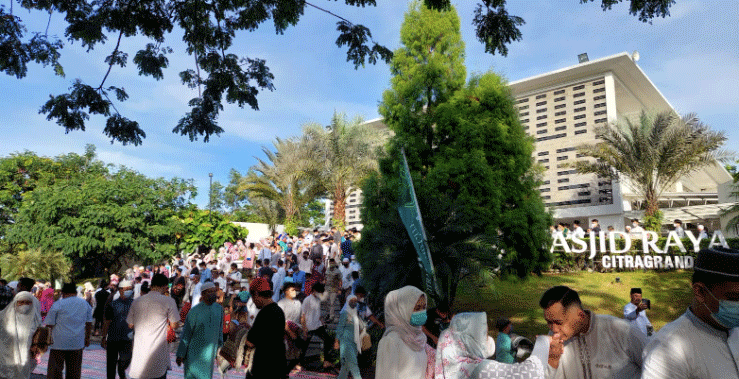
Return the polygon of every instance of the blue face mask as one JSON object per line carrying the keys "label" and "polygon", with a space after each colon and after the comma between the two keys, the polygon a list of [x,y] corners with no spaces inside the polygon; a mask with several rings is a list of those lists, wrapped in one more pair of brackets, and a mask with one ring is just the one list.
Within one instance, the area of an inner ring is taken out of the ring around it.
{"label": "blue face mask", "polygon": [[721,300],[718,299],[709,291],[712,297],[719,302],[719,308],[718,312],[711,313],[711,317],[718,323],[728,329],[739,327],[739,301]]}
{"label": "blue face mask", "polygon": [[422,326],[426,323],[427,319],[427,315],[426,310],[415,312],[411,315],[410,324],[413,326]]}
{"label": "blue face mask", "polygon": [[133,290],[125,290],[123,296],[126,298],[131,298],[133,295]]}

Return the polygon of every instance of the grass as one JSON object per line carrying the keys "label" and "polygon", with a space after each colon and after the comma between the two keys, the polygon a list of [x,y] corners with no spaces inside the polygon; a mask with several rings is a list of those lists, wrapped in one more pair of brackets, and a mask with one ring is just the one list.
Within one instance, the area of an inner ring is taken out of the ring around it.
{"label": "grass", "polygon": [[[679,317],[687,308],[692,298],[690,283],[692,272],[679,270],[668,272],[574,273],[562,274],[546,274],[541,277],[532,277],[522,280],[516,278],[496,279],[481,285],[466,283],[461,284],[453,309],[454,312],[470,311],[487,311],[490,334],[495,335],[494,322],[500,317],[507,317],[513,322],[515,333],[530,338],[536,335],[549,333],[543,317],[543,313],[538,304],[540,297],[548,288],[558,285],[566,285],[578,291],[585,308],[600,314],[607,314],[623,318],[623,307],[630,299],[630,287],[642,287],[643,297],[651,300],[651,309],[647,311],[647,315],[656,330]],[[620,282],[616,283],[616,277],[620,277]]]}

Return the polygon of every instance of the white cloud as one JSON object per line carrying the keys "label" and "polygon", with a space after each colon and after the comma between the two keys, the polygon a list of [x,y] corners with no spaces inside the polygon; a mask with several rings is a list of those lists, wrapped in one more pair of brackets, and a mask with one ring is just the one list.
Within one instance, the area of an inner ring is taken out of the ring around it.
{"label": "white cloud", "polygon": [[109,150],[98,148],[97,153],[99,159],[104,162],[116,165],[123,165],[151,177],[170,177],[180,175],[184,173],[184,169],[178,165],[162,163],[161,161],[144,158],[134,155],[124,153],[120,151]]}

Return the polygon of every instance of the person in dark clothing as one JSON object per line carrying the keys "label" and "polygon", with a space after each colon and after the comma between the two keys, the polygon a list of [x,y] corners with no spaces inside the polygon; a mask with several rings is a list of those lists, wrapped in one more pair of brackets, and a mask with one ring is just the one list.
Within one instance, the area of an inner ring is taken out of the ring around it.
{"label": "person in dark clothing", "polygon": [[94,296],[96,302],[96,306],[93,313],[93,318],[95,319],[94,330],[94,335],[100,335],[99,331],[103,324],[104,316],[104,311],[108,298],[110,294],[108,291],[108,285],[105,280],[101,280],[99,284],[100,290],[95,293]]}
{"label": "person in dark clothing", "polygon": [[271,284],[274,273],[270,265],[270,260],[268,259],[264,259],[263,261],[263,265],[258,271],[258,276],[261,277],[267,278]]}
{"label": "person in dark clothing", "polygon": [[250,290],[253,302],[260,310],[247,336],[247,346],[255,348],[251,372],[246,374],[247,379],[255,378],[264,379],[283,379],[287,376],[285,370],[278,369],[287,365],[284,339],[285,331],[285,316],[283,311],[272,299],[273,292],[270,283],[266,278],[257,277],[250,284]]}
{"label": "person in dark clothing", "polygon": [[344,242],[341,242],[341,247],[342,259],[345,258],[351,258],[351,256],[355,254],[352,245],[352,237],[348,232],[345,236],[345,238]]}
{"label": "person in dark clothing", "polygon": [[313,246],[311,247],[310,254],[310,259],[314,261],[317,259],[319,260],[323,260],[323,248],[321,244],[321,240],[317,239],[313,239]]}
{"label": "person in dark clothing", "polygon": [[175,271],[175,275],[171,279],[172,286],[170,292],[171,292],[171,296],[175,301],[177,305],[178,309],[180,309],[182,305],[183,298],[185,294],[185,290],[187,285],[185,278],[183,275],[181,267],[177,267]]}
{"label": "person in dark clothing", "polygon": [[448,304],[443,300],[437,307],[426,310],[427,316],[427,320],[422,329],[427,338],[427,344],[436,349],[437,347],[438,339],[442,331],[448,326],[451,321],[451,317]]}
{"label": "person in dark clothing", "polygon": [[126,370],[129,366],[132,359],[133,341],[129,336],[132,330],[130,329],[126,319],[132,303],[133,303],[133,283],[128,280],[124,280],[119,286],[120,297],[106,305],[104,313],[103,336],[100,344],[102,348],[106,350],[107,379],[115,379],[116,371],[121,379],[126,379]]}

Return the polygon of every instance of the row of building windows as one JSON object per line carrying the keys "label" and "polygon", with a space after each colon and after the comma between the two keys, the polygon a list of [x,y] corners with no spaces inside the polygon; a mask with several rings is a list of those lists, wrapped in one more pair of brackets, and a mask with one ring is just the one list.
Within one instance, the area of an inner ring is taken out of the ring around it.
{"label": "row of building windows", "polygon": [[573,205],[584,204],[588,204],[592,203],[591,199],[579,199],[577,200],[562,201],[560,202],[545,203],[545,206],[549,207],[550,206],[556,206]]}
{"label": "row of building windows", "polygon": [[584,184],[575,184],[571,185],[563,186],[558,187],[558,190],[579,189],[577,188],[589,188],[591,184],[587,183],[582,183]]}
{"label": "row of building windows", "polygon": [[556,134],[548,136],[540,137],[535,140],[538,142],[555,139],[566,137],[568,135],[565,133],[559,133],[561,134]]}
{"label": "row of building windows", "polygon": [[[585,103],[587,101],[585,99],[581,99],[574,102],[573,105],[577,106]],[[574,112],[582,112],[586,111],[586,107],[582,106],[574,109]],[[561,111],[555,112],[555,117],[567,114],[565,109]],[[555,105],[554,110],[558,110],[566,107],[566,104],[561,104]],[[548,108],[540,108],[536,110],[536,113],[543,113],[548,111]],[[598,108],[605,107],[607,103],[599,103],[594,105],[594,108]],[[518,117],[524,117],[529,115],[529,112],[521,112]],[[605,95],[592,99],[595,101],[605,98]],[[546,118],[546,115],[542,115],[537,117],[537,119],[541,119]],[[605,114],[605,112],[596,112],[595,116]],[[523,110],[528,108],[528,106],[519,108],[519,111]],[[543,104],[544,106],[545,102],[537,104],[538,105]],[[556,102],[560,99],[555,99]]]}

